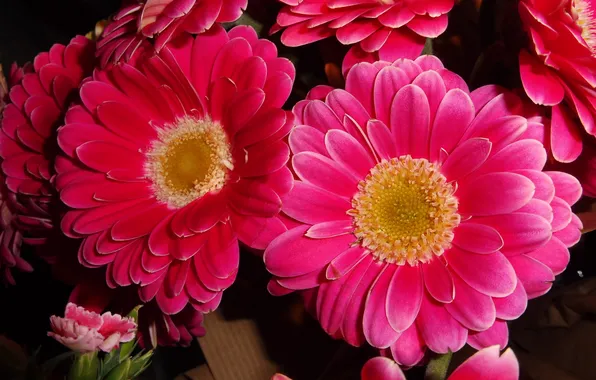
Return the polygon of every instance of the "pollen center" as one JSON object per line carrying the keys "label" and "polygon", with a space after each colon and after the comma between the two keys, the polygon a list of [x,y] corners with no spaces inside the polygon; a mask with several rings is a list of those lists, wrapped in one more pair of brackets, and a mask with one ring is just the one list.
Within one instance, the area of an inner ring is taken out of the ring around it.
{"label": "pollen center", "polygon": [[208,119],[197,120],[186,116],[172,125],[167,125],[158,132],[158,138],[153,143],[151,149],[147,154],[146,169],[148,177],[152,180],[156,198],[174,208],[179,208],[208,193],[219,191],[225,184],[228,172],[233,169],[232,159],[229,142],[221,125]]}
{"label": "pollen center", "polygon": [[354,218],[355,234],[361,246],[368,249],[379,260],[400,265],[407,263],[411,265],[427,262],[435,256],[439,256],[450,247],[454,235],[453,231],[460,221],[460,217],[457,212],[458,202],[454,194],[455,189],[440,172],[438,166],[425,159],[414,159],[408,155],[382,162],[373,167],[365,179],[358,184],[359,191],[352,200],[352,209],[347,213]]}
{"label": "pollen center", "polygon": [[592,0],[572,0],[570,4],[570,14],[581,31],[581,35],[583,39],[593,52],[593,54],[596,53],[596,16],[594,12]]}

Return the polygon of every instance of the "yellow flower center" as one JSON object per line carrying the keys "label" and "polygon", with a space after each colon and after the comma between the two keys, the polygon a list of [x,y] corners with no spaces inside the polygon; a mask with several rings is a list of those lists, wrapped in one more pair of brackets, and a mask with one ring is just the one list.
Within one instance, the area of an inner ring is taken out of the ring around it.
{"label": "yellow flower center", "polygon": [[577,25],[581,29],[581,34],[583,39],[593,52],[596,52],[596,21],[591,1],[589,0],[571,0],[570,7],[570,12]]}
{"label": "yellow flower center", "polygon": [[153,142],[151,149],[147,154],[146,169],[148,176],[152,181],[156,198],[174,208],[179,208],[208,193],[220,190],[225,184],[228,172],[233,169],[232,159],[229,142],[221,125],[208,119],[198,120],[188,117],[178,120],[175,124],[166,126],[158,132],[158,139]]}
{"label": "yellow flower center", "polygon": [[361,246],[368,249],[379,260],[400,265],[407,263],[411,265],[427,262],[435,256],[439,256],[450,247],[454,236],[453,231],[460,223],[460,216],[457,212],[458,202],[454,194],[455,189],[440,172],[438,166],[425,159],[414,159],[408,155],[381,162],[373,167],[365,179],[358,184],[359,191],[352,200],[352,209],[347,213],[354,218],[356,236]]}

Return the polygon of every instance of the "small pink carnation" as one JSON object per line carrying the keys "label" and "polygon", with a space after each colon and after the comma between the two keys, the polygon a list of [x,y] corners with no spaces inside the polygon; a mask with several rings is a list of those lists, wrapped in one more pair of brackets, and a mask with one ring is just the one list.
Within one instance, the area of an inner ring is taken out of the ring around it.
{"label": "small pink carnation", "polygon": [[128,342],[135,338],[137,325],[132,318],[123,317],[117,314],[112,315],[109,311],[101,315],[87,310],[73,303],[68,303],[65,312],[65,317],[52,316],[50,320],[53,332],[48,332],[48,336],[52,337],[72,350],[80,352],[88,352],[95,351],[99,349],[103,351],[108,352],[117,347],[121,343]]}

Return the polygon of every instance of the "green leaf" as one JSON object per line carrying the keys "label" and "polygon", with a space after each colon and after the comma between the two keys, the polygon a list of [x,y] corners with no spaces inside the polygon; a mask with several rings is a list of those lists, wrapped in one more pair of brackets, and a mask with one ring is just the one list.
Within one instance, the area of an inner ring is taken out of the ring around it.
{"label": "green leaf", "polygon": [[153,354],[153,350],[150,350],[141,356],[134,359],[131,364],[130,370],[131,378],[133,378],[137,376],[142,372],[149,366],[150,362],[150,360]]}
{"label": "green leaf", "polygon": [[426,369],[424,380],[445,380],[449,366],[452,357],[452,353],[450,350],[447,354],[439,355],[434,356],[430,361]]}
{"label": "green leaf", "polygon": [[121,363],[124,359],[129,357],[136,347],[137,346],[137,342],[136,340],[132,340],[132,341],[122,344],[119,351],[119,360]]}
{"label": "green leaf", "polygon": [[127,316],[127,317],[132,318],[136,322],[134,323],[138,323],[138,316],[140,308],[144,305],[139,305],[137,306],[131,310]]}
{"label": "green leaf", "polygon": [[120,356],[120,349],[114,349],[106,355],[101,363],[100,372],[100,377],[104,376],[108,373],[114,368],[121,363]]}
{"label": "green leaf", "polygon": [[42,368],[43,373],[47,375],[49,378],[49,376],[56,367],[59,364],[63,361],[72,357],[72,356],[76,353],[72,351],[68,351],[55,357],[48,360],[43,363]]}
{"label": "green leaf", "polygon": [[104,378],[106,380],[127,380],[129,377],[129,373],[131,365],[131,361],[129,357],[121,363],[116,367],[109,372]]}
{"label": "green leaf", "polygon": [[97,378],[99,367],[99,360],[96,352],[88,352],[90,353],[79,354],[76,358],[69,372],[68,380],[96,380]]}

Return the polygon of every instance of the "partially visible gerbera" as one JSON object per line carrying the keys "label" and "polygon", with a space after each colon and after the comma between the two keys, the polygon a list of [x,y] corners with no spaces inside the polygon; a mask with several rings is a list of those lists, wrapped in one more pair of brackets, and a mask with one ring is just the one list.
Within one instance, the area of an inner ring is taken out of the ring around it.
{"label": "partially visible gerbera", "polygon": [[552,122],[549,134],[553,157],[560,162],[573,162],[582,152],[582,141],[584,133],[596,137],[596,98],[595,94],[596,78],[596,4],[591,0],[560,0],[556,1],[522,0],[519,4],[519,11],[530,41],[530,46],[519,53],[521,79],[527,95],[537,104],[552,107]]}
{"label": "partially visible gerbera", "polygon": [[277,217],[282,199],[294,182],[286,165],[290,151],[283,139],[293,123],[292,113],[280,109],[290,94],[295,73],[290,61],[279,57],[272,42],[259,40],[253,28],[241,26],[226,32],[219,24],[195,38],[185,33],[167,44],[158,55],[152,54],[139,61],[137,67],[123,63],[95,73],[94,79],[82,85],[80,95],[83,105],[71,108],[66,117],[66,125],[59,129],[58,142],[67,158],[59,157],[56,164],[58,174],[56,183],[65,204],[71,208],[62,221],[62,229],[68,236],[84,238],[79,253],[79,262],[88,267],[107,267],[106,282],[112,287],[138,284],[140,297],[145,303],[154,299],[165,314],[177,314],[189,304],[202,313],[218,307],[223,291],[234,282],[239,264],[238,240],[253,248],[261,249],[286,228]]}
{"label": "partially visible gerbera", "polygon": [[153,40],[155,50],[159,51],[170,40],[185,32],[196,34],[202,33],[212,27],[215,23],[230,22],[237,20],[247,5],[247,0],[141,0],[132,4],[123,3],[123,7],[113,18],[113,22],[106,27],[99,41],[97,54],[100,59],[100,64],[103,68],[108,64],[122,61],[129,62],[135,55],[138,50],[143,50],[150,47],[148,39]]}
{"label": "partially visible gerbera", "polygon": [[381,60],[392,61],[398,58],[414,58],[420,55],[425,43],[425,38],[435,38],[446,30],[448,18],[447,13],[453,8],[454,0],[432,0],[428,1],[410,0],[371,0],[367,1],[353,0],[342,1],[326,0],[278,0],[286,5],[280,12],[277,18],[277,24],[273,27],[272,32],[285,28],[281,37],[282,43],[288,46],[300,46],[333,36],[345,45],[354,45],[348,53],[344,61],[344,72],[357,62]]}
{"label": "partially visible gerbera", "polygon": [[499,93],[493,85],[470,92],[461,78],[445,69],[436,57],[424,56],[412,61],[361,63],[351,69],[346,78],[346,90],[331,90],[327,87],[315,88],[305,101],[298,102],[294,109],[298,125],[289,136],[292,169],[299,179],[284,200],[283,211],[298,224],[270,243],[263,260],[274,277],[268,288],[274,295],[316,287],[316,315],[323,328],[332,336],[344,338],[350,344],[359,345],[366,341],[377,348],[389,348],[397,362],[410,366],[421,360],[426,346],[439,354],[460,349],[466,342],[477,348],[498,344],[504,347],[509,336],[506,321],[517,318],[525,309],[527,300],[548,292],[556,275],[562,272],[570,259],[567,247],[579,241],[581,223],[569,207],[581,197],[581,188],[576,178],[564,173],[543,171],[547,156],[540,139],[544,134],[542,123],[520,116],[524,111],[522,100],[510,92]]}
{"label": "partially visible gerbera", "polygon": [[172,315],[164,314],[154,302],[152,302],[143,306],[139,312],[139,344],[143,347],[170,346],[177,346],[188,347],[194,339],[204,336],[206,332],[203,323],[204,318],[202,313],[196,310],[189,305],[177,314]]}
{"label": "partially visible gerbera", "polygon": [[[13,76],[20,79],[18,83],[10,88],[9,101],[4,110],[1,123],[0,140],[0,155],[2,159],[2,170],[9,192],[16,195],[16,199],[21,206],[13,211],[18,213],[18,228],[23,231],[26,243],[37,244],[44,242],[46,233],[52,226],[51,211],[55,193],[50,181],[54,173],[53,165],[57,147],[55,139],[56,128],[62,122],[65,111],[83,78],[91,73],[94,59],[94,43],[82,36],[76,36],[67,46],[56,44],[47,52],[41,53],[35,58],[31,72],[14,69]],[[3,199],[13,197],[9,194]]]}
{"label": "partially visible gerbera", "polygon": [[[447,378],[447,380],[517,380],[519,377],[519,364],[515,355],[509,347],[501,356],[499,353],[499,346],[494,345],[483,349],[473,355],[455,369]],[[406,380],[406,377],[397,363],[389,358],[380,356],[369,360],[362,369],[361,374],[361,380]]]}

